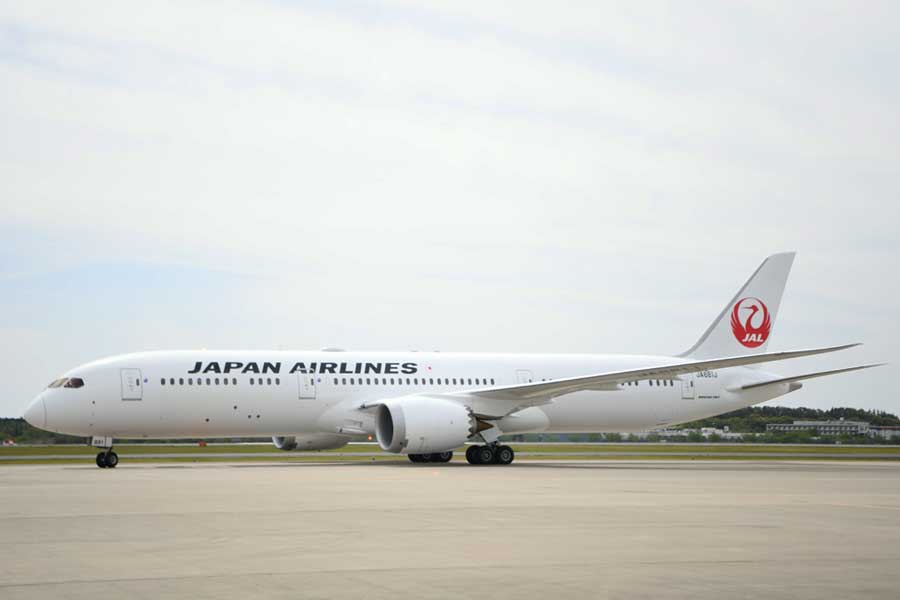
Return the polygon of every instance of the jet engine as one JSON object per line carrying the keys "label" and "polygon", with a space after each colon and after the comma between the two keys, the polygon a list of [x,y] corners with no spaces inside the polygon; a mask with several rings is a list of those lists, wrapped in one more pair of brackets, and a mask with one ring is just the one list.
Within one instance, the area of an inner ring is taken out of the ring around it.
{"label": "jet engine", "polygon": [[477,420],[466,406],[445,399],[429,397],[405,397],[386,401],[377,407],[375,418],[376,437],[381,448],[387,452],[412,454],[441,452],[451,450],[464,444],[478,429]]}
{"label": "jet engine", "polygon": [[288,451],[294,450],[305,451],[332,449],[338,448],[347,444],[350,438],[344,435],[321,433],[313,433],[309,434],[298,434],[291,436],[272,436],[273,443],[277,449]]}

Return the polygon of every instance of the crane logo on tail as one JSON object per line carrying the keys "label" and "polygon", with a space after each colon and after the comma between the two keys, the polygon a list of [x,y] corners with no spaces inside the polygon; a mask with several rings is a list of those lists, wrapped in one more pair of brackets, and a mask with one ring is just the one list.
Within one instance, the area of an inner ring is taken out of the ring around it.
{"label": "crane logo on tail", "polygon": [[767,341],[771,328],[771,318],[766,304],[756,297],[746,297],[739,300],[733,307],[731,319],[732,330],[735,337],[742,345],[748,348],[757,348]]}

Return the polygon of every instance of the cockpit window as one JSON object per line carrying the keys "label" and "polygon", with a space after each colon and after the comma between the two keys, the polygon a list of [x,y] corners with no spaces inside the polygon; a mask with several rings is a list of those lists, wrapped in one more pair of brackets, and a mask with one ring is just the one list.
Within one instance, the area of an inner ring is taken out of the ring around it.
{"label": "cockpit window", "polygon": [[70,388],[80,388],[84,386],[84,382],[82,378],[62,378],[56,380],[49,384],[48,388],[57,388],[61,387]]}

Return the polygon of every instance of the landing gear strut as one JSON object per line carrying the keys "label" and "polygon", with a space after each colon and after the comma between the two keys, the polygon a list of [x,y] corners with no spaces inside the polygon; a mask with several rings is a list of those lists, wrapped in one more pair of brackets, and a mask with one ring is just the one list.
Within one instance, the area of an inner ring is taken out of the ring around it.
{"label": "landing gear strut", "polygon": [[438,462],[442,463],[451,462],[453,455],[453,451],[446,451],[446,452],[423,454],[409,454],[408,457],[411,462],[418,463]]}
{"label": "landing gear strut", "polygon": [[99,468],[115,468],[118,463],[118,455],[112,450],[113,444],[113,438],[110,436],[93,436],[91,440],[91,446],[102,449],[96,456],[96,463]]}
{"label": "landing gear strut", "polygon": [[111,448],[96,455],[96,465],[101,468],[115,468],[118,463],[118,456]]}
{"label": "landing gear strut", "polygon": [[511,447],[504,445],[492,444],[486,445],[477,445],[469,446],[466,451],[466,458],[469,463],[474,465],[493,464],[498,464],[507,465],[512,463],[515,457],[515,453]]}

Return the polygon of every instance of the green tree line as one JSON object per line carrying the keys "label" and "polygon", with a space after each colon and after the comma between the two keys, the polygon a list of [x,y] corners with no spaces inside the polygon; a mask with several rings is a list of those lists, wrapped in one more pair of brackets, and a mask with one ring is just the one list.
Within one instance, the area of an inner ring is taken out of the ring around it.
{"label": "green tree line", "polygon": [[841,407],[824,410],[804,407],[793,408],[777,406],[758,406],[741,409],[720,415],[680,425],[679,428],[689,429],[706,427],[723,428],[727,426],[732,432],[749,433],[765,433],[767,423],[790,423],[796,420],[839,420],[862,421],[879,426],[900,426],[900,419],[895,415],[887,412],[853,408]]}

